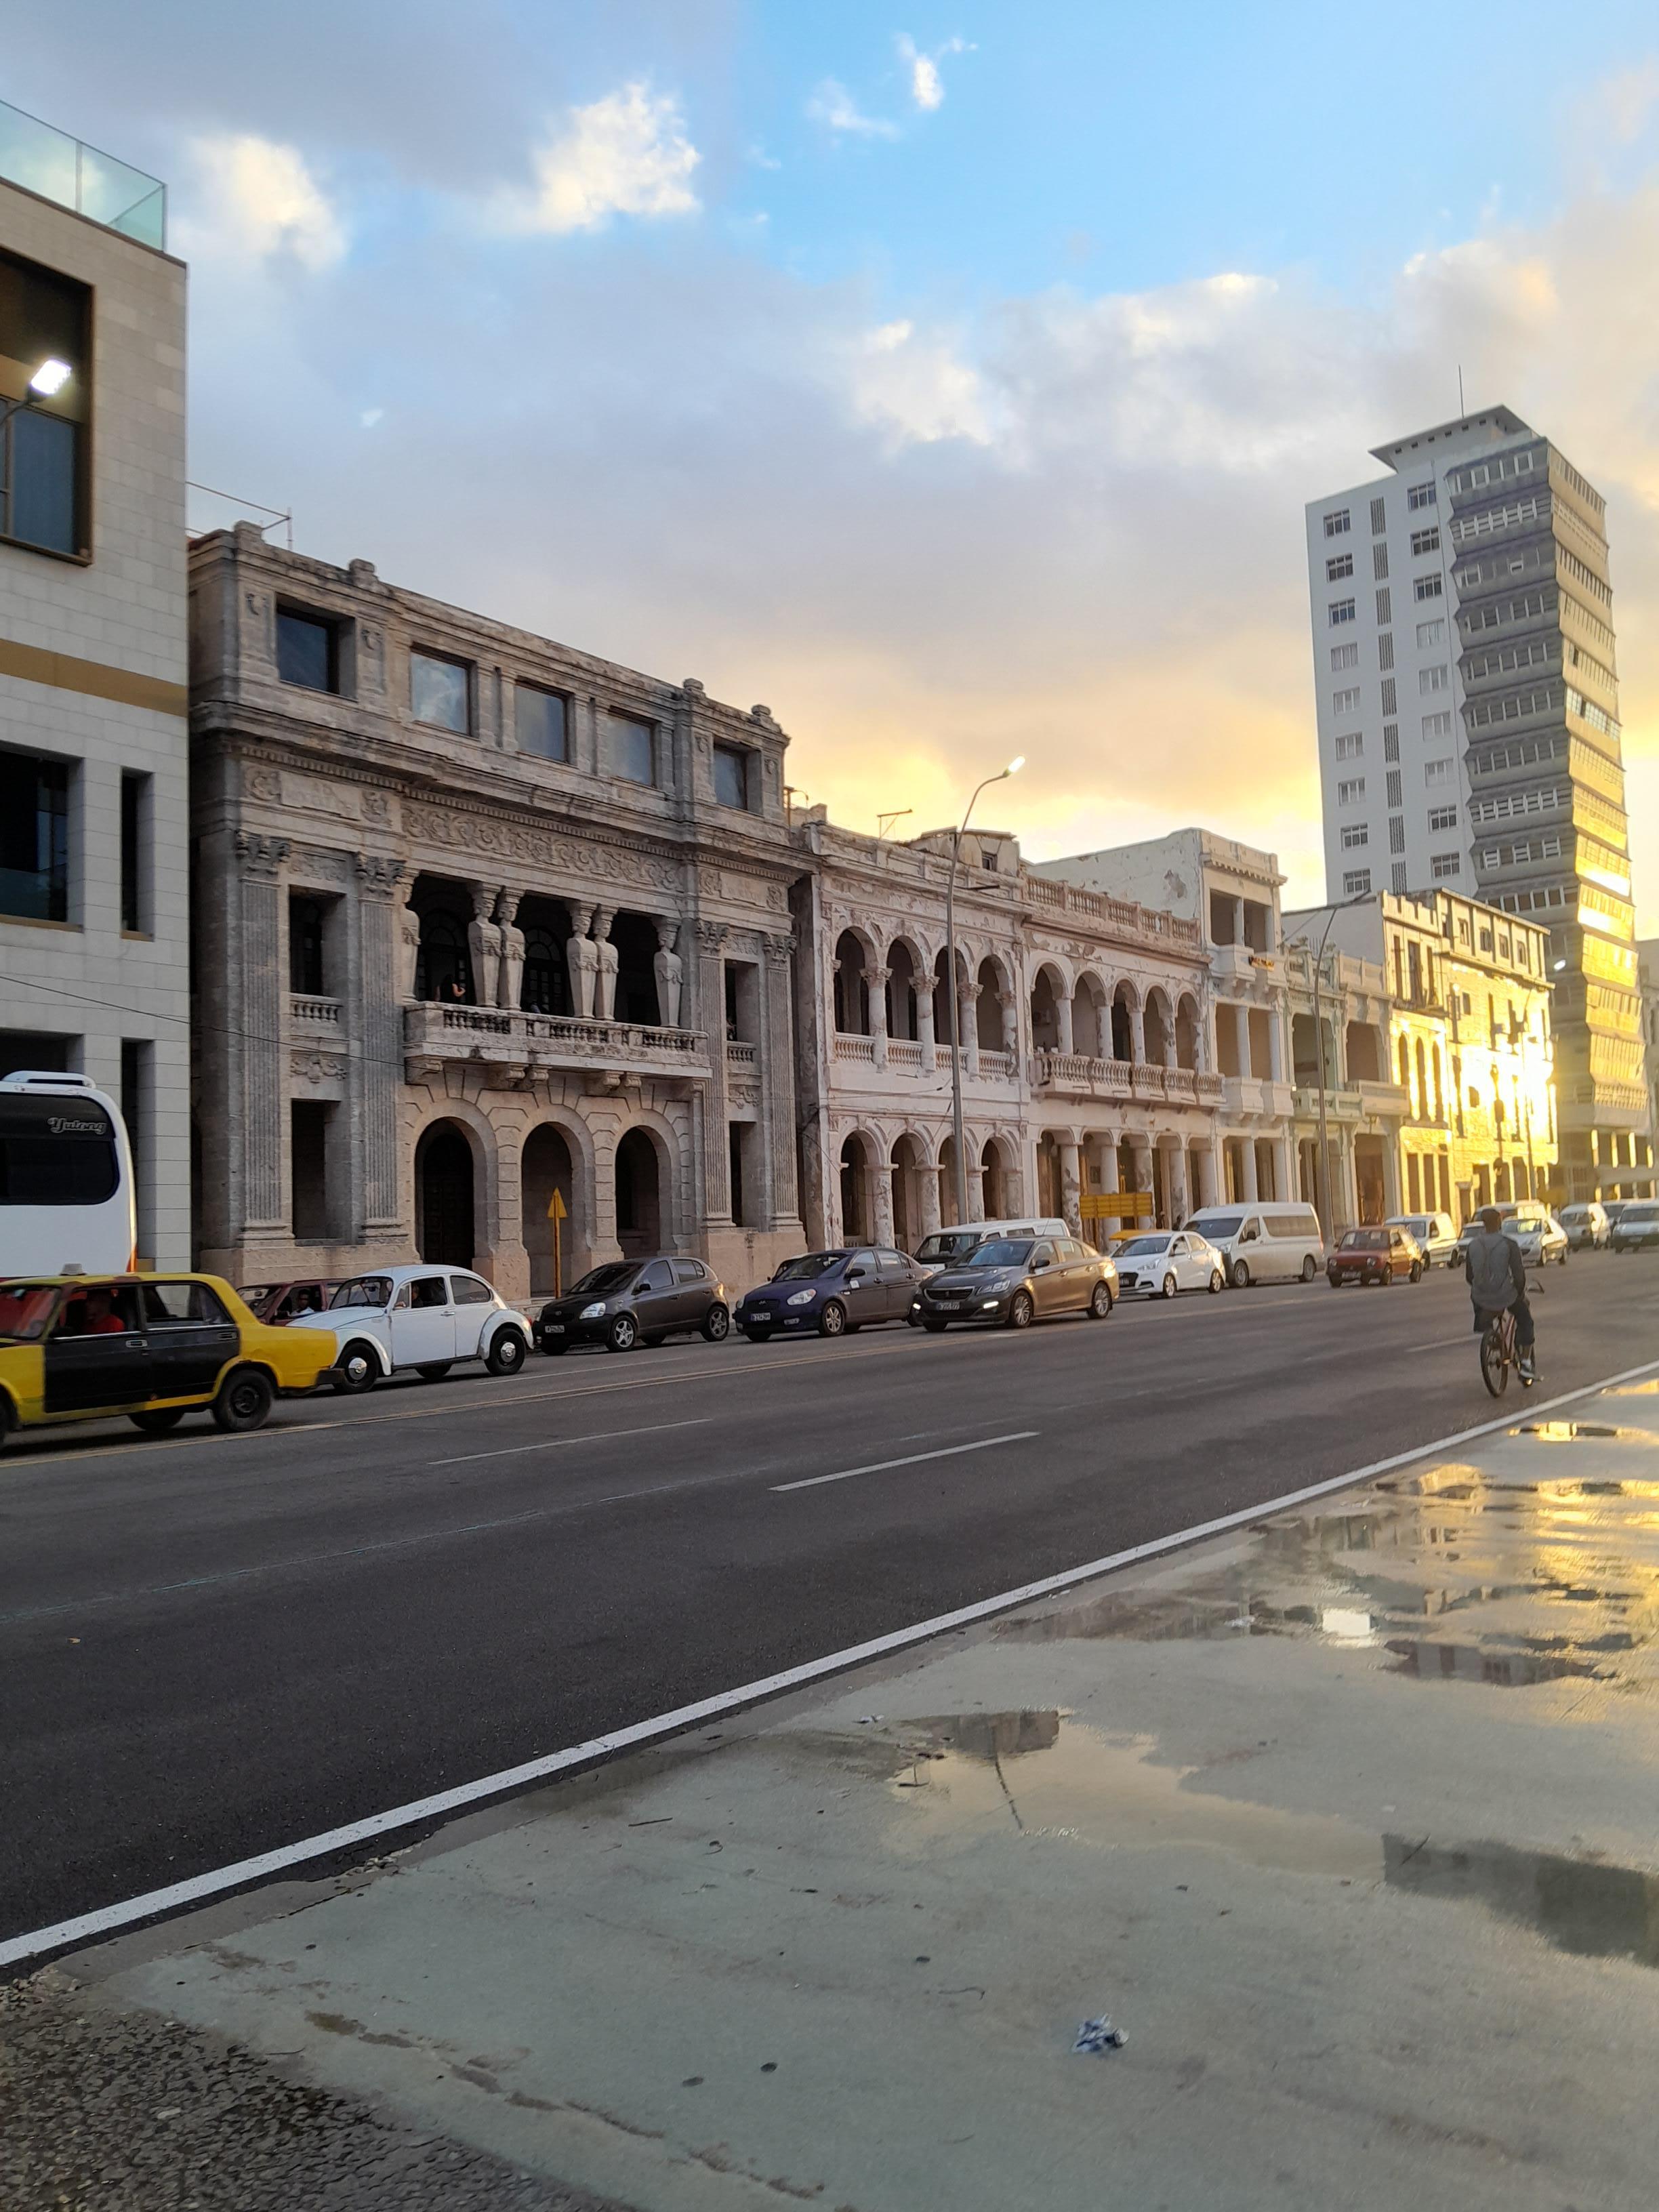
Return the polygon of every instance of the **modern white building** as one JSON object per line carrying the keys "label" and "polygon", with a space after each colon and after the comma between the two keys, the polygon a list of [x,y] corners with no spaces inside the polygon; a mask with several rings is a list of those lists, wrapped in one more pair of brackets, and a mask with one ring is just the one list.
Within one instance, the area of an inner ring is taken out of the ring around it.
{"label": "modern white building", "polygon": [[185,272],[164,249],[165,193],[160,183],[33,119],[0,105],[0,1071],[56,1066],[85,1073],[121,1101],[134,1144],[140,1258],[167,1267],[190,1261],[190,1193],[185,385]]}
{"label": "modern white building", "polygon": [[1551,443],[1506,407],[1495,405],[1372,449],[1389,474],[1309,503],[1307,526],[1328,898],[1455,890],[1548,929],[1565,1194],[1591,1197],[1647,1127],[1608,554],[1602,498]]}

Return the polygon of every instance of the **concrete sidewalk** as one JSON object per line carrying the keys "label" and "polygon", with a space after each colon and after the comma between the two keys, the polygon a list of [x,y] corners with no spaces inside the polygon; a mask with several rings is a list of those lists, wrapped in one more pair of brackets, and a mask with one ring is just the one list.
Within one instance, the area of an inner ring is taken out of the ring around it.
{"label": "concrete sidewalk", "polygon": [[[1652,2054],[1659,2045],[1659,1382],[1639,1382],[1578,1401],[1573,1424],[1537,1423],[1516,1397],[1510,1433],[986,1626],[475,1818],[350,1880],[271,1889],[70,1960],[14,2000],[23,2034],[31,2005],[66,2007],[90,2042],[140,2020],[187,2038],[497,2177],[497,2196],[295,2192],[295,2204],[556,2204],[559,2185],[647,2212],[717,2212],[800,2202],[845,2212],[1093,2206],[1174,2212],[1387,2207],[1650,2212],[1659,2160]],[[9,2118],[12,2207],[262,2203],[202,2159],[191,2197],[118,2193],[125,2144],[106,2144],[105,2192],[78,2195],[23,2096]],[[1073,2053],[1079,2022],[1108,2012],[1130,2039],[1104,2057]]]}

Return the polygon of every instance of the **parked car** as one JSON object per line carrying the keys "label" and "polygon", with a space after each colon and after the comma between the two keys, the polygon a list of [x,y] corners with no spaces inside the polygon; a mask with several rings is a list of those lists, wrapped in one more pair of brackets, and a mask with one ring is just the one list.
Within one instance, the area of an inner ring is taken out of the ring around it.
{"label": "parked car", "polygon": [[1607,1218],[1610,1233],[1616,1228],[1626,1207],[1635,1201],[1617,1200],[1607,1200],[1601,1202],[1603,1212]]}
{"label": "parked car", "polygon": [[544,1305],[536,1322],[536,1340],[544,1354],[562,1355],[575,1345],[603,1345],[614,1352],[627,1352],[639,1344],[659,1345],[670,1336],[700,1333],[710,1343],[723,1340],[730,1332],[730,1308],[726,1288],[701,1260],[660,1254],[647,1259],[607,1263],[588,1272],[566,1293]]}
{"label": "parked car", "polygon": [[907,1319],[918,1287],[927,1279],[923,1267],[903,1254],[888,1248],[845,1247],[798,1255],[782,1263],[770,1280],[745,1294],[733,1318],[750,1342],[763,1343],[779,1332],[836,1337],[869,1325]]}
{"label": "parked car", "polygon": [[1624,1201],[1620,1216],[1611,1232],[1612,1249],[1616,1252],[1659,1249],[1659,1204],[1649,1201]]}
{"label": "parked car", "polygon": [[1572,1249],[1606,1249],[1609,1243],[1612,1226],[1607,1210],[1597,1201],[1575,1203],[1565,1206],[1557,1217]]}
{"label": "parked car", "polygon": [[923,1328],[937,1334],[955,1322],[1024,1329],[1036,1318],[1077,1311],[1098,1320],[1110,1316],[1118,1290],[1117,1269],[1111,1258],[1069,1237],[994,1238],[980,1244],[961,1267],[949,1268],[925,1280],[917,1294],[916,1310]]}
{"label": "parked car", "polygon": [[339,1279],[312,1278],[278,1281],[269,1285],[239,1287],[239,1295],[258,1320],[273,1326],[281,1326],[302,1313],[324,1311],[329,1307]]}
{"label": "parked car", "polygon": [[1528,1265],[1540,1267],[1553,1261],[1565,1266],[1570,1245],[1565,1232],[1547,1209],[1535,1201],[1522,1201],[1499,1206],[1504,1231],[1516,1240]]}
{"label": "parked car", "polygon": [[1181,1291],[1221,1292],[1225,1279],[1221,1255],[1202,1237],[1190,1231],[1142,1233],[1121,1248],[1115,1255],[1121,1293],[1172,1298]]}
{"label": "parked car", "polygon": [[70,1421],[124,1415],[146,1434],[167,1432],[191,1409],[209,1409],[220,1429],[234,1434],[262,1427],[277,1395],[306,1395],[331,1373],[335,1347],[328,1337],[308,1339],[258,1322],[230,1285],[214,1276],[149,1273],[21,1279],[0,1286],[0,1443],[12,1431]]}
{"label": "parked car", "polygon": [[1420,1250],[1425,1272],[1437,1265],[1444,1267],[1457,1265],[1459,1248],[1457,1233],[1448,1213],[1436,1212],[1389,1218],[1384,1225],[1402,1228],[1415,1240]]}
{"label": "parked car", "polygon": [[1219,1253],[1228,1281],[1235,1287],[1244,1288],[1255,1282],[1315,1280],[1324,1256],[1324,1243],[1315,1208],[1304,1204],[1250,1201],[1226,1206],[1216,1206],[1200,1209],[1183,1226],[1202,1237]]}
{"label": "parked car", "polygon": [[928,1272],[936,1272],[942,1267],[963,1261],[977,1244],[992,1237],[1069,1236],[1070,1231],[1063,1218],[1025,1217],[1023,1220],[1014,1219],[975,1222],[939,1230],[924,1238],[913,1255],[917,1264]]}
{"label": "parked car", "polygon": [[1348,1283],[1388,1286],[1399,1280],[1419,1282],[1425,1268],[1422,1254],[1415,1240],[1405,1229],[1393,1224],[1346,1230],[1327,1259],[1327,1278],[1334,1289]]}
{"label": "parked car", "polygon": [[349,1279],[337,1288],[327,1310],[295,1315],[282,1334],[317,1330],[329,1334],[337,1351],[334,1387],[343,1393],[363,1392],[392,1372],[412,1370],[427,1381],[440,1380],[457,1360],[481,1359],[492,1374],[511,1374],[520,1370],[530,1349],[529,1325],[523,1315],[506,1304],[490,1285],[471,1271],[427,1264],[404,1264]]}

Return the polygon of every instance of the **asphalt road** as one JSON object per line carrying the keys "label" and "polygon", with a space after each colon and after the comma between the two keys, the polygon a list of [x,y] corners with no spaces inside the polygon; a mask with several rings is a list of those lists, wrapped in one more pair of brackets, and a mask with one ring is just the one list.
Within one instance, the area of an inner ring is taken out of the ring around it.
{"label": "asphalt road", "polygon": [[[847,1339],[538,1358],[510,1381],[459,1369],[447,1381],[283,1406],[265,1432],[233,1439],[198,1424],[161,1442],[106,1423],[9,1449],[0,1459],[0,1937],[24,1932],[476,1778],[1490,1419],[1461,1277],[1440,1275],[1387,1293],[1296,1285],[1121,1309],[1107,1323],[1058,1321],[1019,1336],[879,1328]],[[1545,1397],[1659,1357],[1659,1267],[1595,1254],[1550,1272],[1538,1312]]]}

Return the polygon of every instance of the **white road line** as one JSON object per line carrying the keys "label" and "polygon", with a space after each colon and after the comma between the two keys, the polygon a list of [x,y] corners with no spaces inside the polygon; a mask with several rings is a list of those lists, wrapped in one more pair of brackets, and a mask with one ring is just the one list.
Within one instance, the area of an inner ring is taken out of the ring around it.
{"label": "white road line", "polygon": [[[637,1745],[662,1739],[698,1723],[1069,1589],[1112,1571],[1254,1522],[1509,1427],[1508,1417],[1482,1423],[1297,1490],[872,1639],[527,1762],[93,1911],[0,1942],[0,1968],[59,1951],[220,1895],[404,1828],[416,1826]],[[1528,1408],[1534,1417],[1659,1370],[1658,1359],[1613,1374]]]}
{"label": "white road line", "polygon": [[1471,1345],[1478,1342],[1471,1328],[1455,1338],[1443,1339],[1400,1348],[1402,1356],[1436,1349]]}
{"label": "white road line", "polygon": [[1041,1433],[1037,1431],[1021,1431],[986,1438],[916,1455],[913,1455],[770,1486],[775,1495],[849,1479],[853,1477],[970,1452],[1007,1443],[1031,1439]]}
{"label": "white road line", "polygon": [[444,1467],[480,1460],[544,1450],[569,1448],[589,1442],[605,1441],[711,1424],[714,1416],[694,1419],[568,1438],[544,1439],[519,1446],[501,1448],[433,1461],[426,1463],[432,1467]]}

